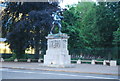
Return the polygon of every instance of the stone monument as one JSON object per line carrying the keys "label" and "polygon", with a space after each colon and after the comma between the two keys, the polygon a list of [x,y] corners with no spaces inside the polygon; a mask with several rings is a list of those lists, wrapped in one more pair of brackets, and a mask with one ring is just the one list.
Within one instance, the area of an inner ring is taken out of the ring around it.
{"label": "stone monument", "polygon": [[67,47],[68,43],[68,38],[70,37],[66,35],[68,34],[62,34],[64,33],[60,34],[51,34],[53,35],[50,34],[46,37],[47,41],[47,48],[46,55],[44,55],[44,64],[48,66],[55,67],[70,67],[71,59],[71,58],[68,51]]}
{"label": "stone monument", "polygon": [[[66,34],[61,32],[61,26],[62,28],[61,23],[61,18],[64,18],[60,15],[60,11],[56,11],[58,12],[55,12],[51,15],[55,18],[52,19],[54,20],[52,24],[53,24],[53,27],[51,29],[50,34],[48,34],[47,38],[46,36],[47,42],[47,48],[46,55],[44,55],[44,64],[45,66],[54,67],[71,67],[71,55],[70,57],[69,52],[67,48],[68,42],[68,38],[70,37]],[[56,25],[59,27],[59,33],[57,34],[53,34],[52,32],[55,24]]]}

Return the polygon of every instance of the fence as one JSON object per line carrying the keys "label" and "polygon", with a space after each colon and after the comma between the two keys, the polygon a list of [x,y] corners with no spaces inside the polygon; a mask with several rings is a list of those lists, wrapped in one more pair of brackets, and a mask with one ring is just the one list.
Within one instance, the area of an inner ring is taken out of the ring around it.
{"label": "fence", "polygon": [[117,61],[115,60],[106,60],[102,61],[92,60],[70,60],[72,61],[76,61],[77,64],[81,64],[85,62],[89,62],[94,65],[94,64],[101,63],[104,65],[117,66]]}
{"label": "fence", "polygon": [[0,58],[0,62],[43,62],[43,59],[6,59]]}
{"label": "fence", "polygon": [[82,58],[83,59],[101,59],[114,60],[120,59],[118,56],[119,51],[120,53],[120,47],[119,49],[117,48],[113,47],[111,48],[98,48],[84,49],[73,49],[69,50],[70,54],[72,59],[78,59]]}
{"label": "fence", "polygon": [[[106,60],[102,61],[92,60],[71,60],[71,62],[76,62],[77,64],[81,64],[85,62],[89,62],[89,63],[94,65],[95,64],[99,63],[103,63],[103,65],[117,66],[117,61],[115,60]],[[16,59],[12,60],[0,58],[0,62],[10,62],[8,61],[17,62],[33,62],[33,61],[37,62],[41,62],[42,64],[43,60],[44,59]]]}

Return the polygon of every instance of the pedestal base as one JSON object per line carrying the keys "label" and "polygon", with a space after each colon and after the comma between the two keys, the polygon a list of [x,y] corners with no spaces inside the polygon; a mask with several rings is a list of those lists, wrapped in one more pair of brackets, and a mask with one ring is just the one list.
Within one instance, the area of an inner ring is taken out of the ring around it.
{"label": "pedestal base", "polygon": [[[71,61],[70,62],[71,58],[70,60],[70,55],[63,54],[59,54],[59,51],[54,50],[56,51],[54,52],[48,51],[46,52],[50,54],[46,55],[44,55],[44,64],[47,65],[69,65]],[[54,54],[55,53],[57,54]]]}
{"label": "pedestal base", "polygon": [[60,68],[73,68],[74,66],[70,64],[68,65],[62,65],[52,64],[48,65],[44,64],[39,66],[46,67],[47,67]]}
{"label": "pedestal base", "polygon": [[44,55],[44,66],[51,67],[73,67],[69,64],[71,64],[71,55],[70,57],[69,52],[67,48],[68,42],[69,35],[68,37],[67,34],[60,33],[62,34],[50,34],[46,37],[47,39],[47,48],[46,55]]}

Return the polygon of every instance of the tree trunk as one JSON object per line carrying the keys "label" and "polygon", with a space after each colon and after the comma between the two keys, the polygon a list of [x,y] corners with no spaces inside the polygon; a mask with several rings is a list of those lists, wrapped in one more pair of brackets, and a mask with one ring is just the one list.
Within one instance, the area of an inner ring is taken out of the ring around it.
{"label": "tree trunk", "polygon": [[37,44],[35,47],[35,54],[34,58],[37,59],[39,59],[39,46]]}
{"label": "tree trunk", "polygon": [[35,59],[39,59],[39,51],[40,45],[39,44],[39,40],[36,36],[35,41],[35,56],[34,57]]}
{"label": "tree trunk", "polygon": [[16,58],[19,59],[20,59],[24,58],[25,52],[25,50],[19,50],[17,51],[16,49],[15,55],[16,53]]}

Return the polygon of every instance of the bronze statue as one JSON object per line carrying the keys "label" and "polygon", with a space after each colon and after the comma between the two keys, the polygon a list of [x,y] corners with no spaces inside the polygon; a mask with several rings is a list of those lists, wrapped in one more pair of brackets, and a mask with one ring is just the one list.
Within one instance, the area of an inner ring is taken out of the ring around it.
{"label": "bronze statue", "polygon": [[53,25],[51,29],[50,34],[52,34],[53,30],[55,25],[57,25],[59,29],[59,33],[63,33],[61,31],[62,26],[61,25],[61,19],[63,19],[63,16],[61,16],[61,11],[55,11],[57,12],[53,12],[52,16],[54,21],[53,21],[52,25]]}

